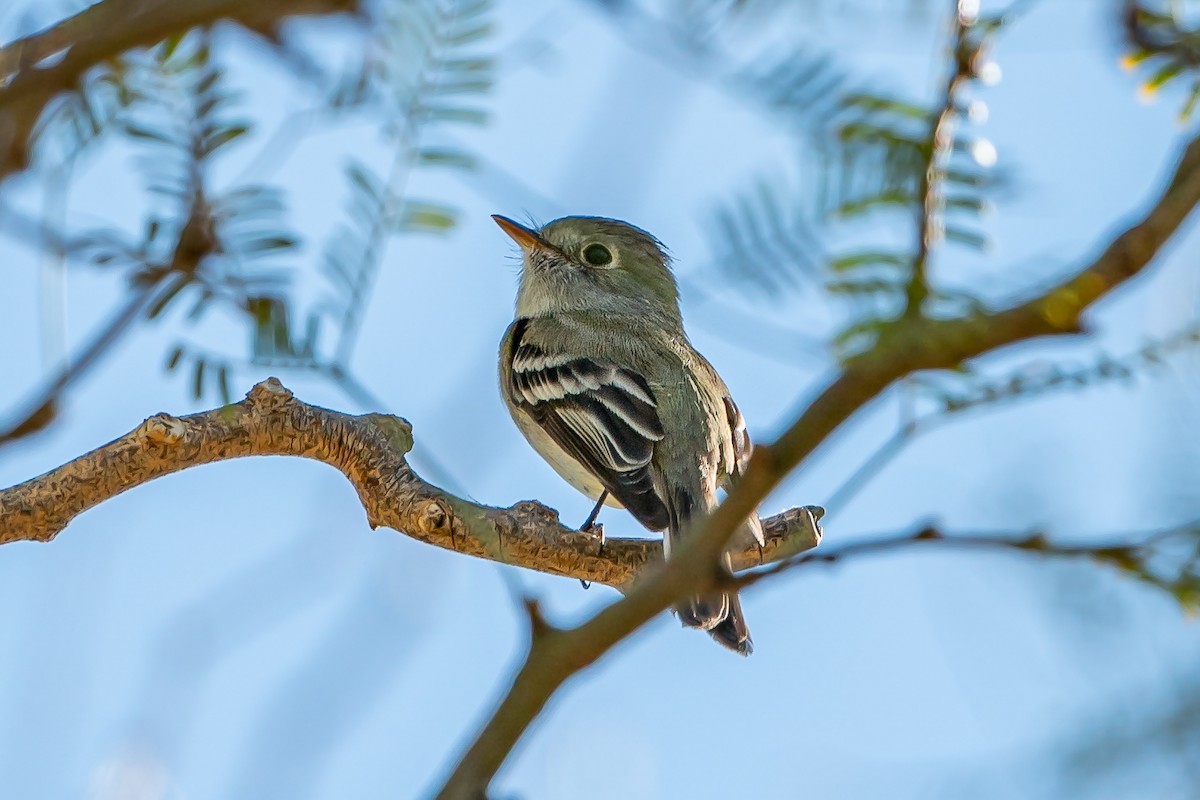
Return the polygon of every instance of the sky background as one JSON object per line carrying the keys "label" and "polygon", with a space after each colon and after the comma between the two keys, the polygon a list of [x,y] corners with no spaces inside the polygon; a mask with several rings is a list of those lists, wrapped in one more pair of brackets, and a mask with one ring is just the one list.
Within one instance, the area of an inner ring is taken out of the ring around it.
{"label": "sky background", "polygon": [[[35,798],[415,798],[435,786],[501,694],[524,649],[526,634],[514,587],[539,598],[552,621],[570,625],[616,599],[614,591],[458,556],[383,530],[371,533],[350,484],[324,465],[274,457],[202,466],[133,490],[83,515],[51,545],[10,544],[0,552],[0,778],[7,796]],[[914,551],[800,571],[754,586],[743,598],[757,650],[739,660],[664,615],[562,690],[499,775],[498,797],[1062,797],[1061,762],[1124,716],[1172,700],[1200,655],[1196,626],[1166,597],[1100,569],[1010,557]],[[718,203],[764,173],[801,181],[810,158],[776,117],[653,47],[589,3],[498,2],[495,35],[481,45],[500,59],[486,127],[455,132],[452,140],[481,158],[476,173],[415,172],[409,190],[456,205],[462,222],[450,236],[402,236],[390,242],[351,367],[384,408],[362,408],[318,376],[278,374],[303,400],[352,412],[393,411],[414,424],[417,469],[430,478],[432,453],[460,492],[495,506],[535,498],[582,522],[590,506],[528,448],[502,407],[494,378],[497,344],[511,317],[518,269],[513,246],[488,216],[593,214],[623,218],[658,235],[675,254],[689,334],[725,378],[758,440],[770,440],[830,376],[835,363],[818,347],[837,315],[819,290],[771,293],[736,285],[712,266],[708,228]],[[921,437],[825,521],[826,546],[907,530],[932,519],[949,530],[1022,532],[1038,527],[1065,538],[1117,536],[1200,516],[1194,489],[1200,438],[1196,353],[1186,353],[1128,385],[1113,383],[969,415]],[[999,83],[972,94],[990,113],[969,131],[993,142],[1008,180],[984,226],[995,244],[983,257],[952,247],[935,256],[933,277],[997,298],[1023,294],[1084,263],[1159,189],[1184,133],[1175,95],[1139,102],[1135,77],[1121,70],[1111,3],[1042,0],[998,40]],[[318,125],[282,146],[267,133],[314,97],[247,36],[224,31],[217,48],[263,129],[218,162],[217,182],[274,181],[287,188],[292,224],[307,240],[298,258],[300,296],[319,297],[319,240],[343,216],[347,154],[384,170],[389,154],[372,124]],[[235,355],[245,351],[245,325],[218,314],[193,327],[178,314],[137,328],[71,395],[50,432],[0,452],[0,485],[15,484],[127,432],[152,413],[198,411],[184,377],[162,371],[167,352],[180,339]],[[121,302],[125,286],[111,274],[75,265],[62,274],[19,240],[0,239],[0,410],[13,407],[47,368],[87,339]],[[787,23],[870,86],[929,101],[943,77],[941,3],[813,2]],[[1151,272],[1094,309],[1089,340],[1028,346],[982,360],[993,371],[1034,360],[1086,364],[1105,353],[1122,354],[1197,322],[1196,226],[1188,224]],[[763,505],[763,514],[824,501],[896,429],[897,403],[885,398],[859,415]],[[64,217],[74,227],[109,221],[135,230],[152,207],[128,145],[103,145],[78,164]],[[36,179],[17,178],[5,186],[5,203],[38,212],[43,201]],[[27,2],[0,10],[0,39],[22,30]],[[611,535],[637,532],[632,518],[609,508],[601,517]],[[305,43],[341,42],[339,25],[307,25]],[[234,373],[235,394],[275,372],[246,366]],[[1136,797],[1137,785],[1114,779],[1096,797]]]}

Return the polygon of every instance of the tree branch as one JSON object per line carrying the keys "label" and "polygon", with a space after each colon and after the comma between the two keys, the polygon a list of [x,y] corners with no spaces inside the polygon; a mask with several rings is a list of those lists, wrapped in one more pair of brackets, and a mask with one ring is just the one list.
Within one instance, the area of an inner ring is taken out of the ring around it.
{"label": "tree branch", "polygon": [[[29,166],[29,137],[43,109],[60,93],[71,90],[88,69],[131,49],[156,44],[173,34],[226,19],[269,37],[285,18],[298,15],[318,15],[352,11],[357,5],[356,0],[193,0],[181,3],[170,0],[104,0],[46,30],[0,47],[0,180]],[[35,64],[61,52],[62,57],[50,66],[39,67]]]}
{"label": "tree branch", "polygon": [[1002,376],[981,376],[967,389],[956,392],[948,390],[934,398],[942,405],[940,409],[907,420],[825,499],[825,507],[832,516],[844,509],[851,498],[859,494],[888,464],[909,447],[916,438],[957,420],[970,412],[995,410],[1008,403],[1039,398],[1055,390],[1078,389],[1113,380],[1131,380],[1139,370],[1163,364],[1168,356],[1179,349],[1200,345],[1200,325],[1190,325],[1169,336],[1149,343],[1136,350],[1119,357],[1102,356],[1092,363],[1081,366],[1035,363],[1022,366]]}
{"label": "tree branch", "polygon": [[829,384],[774,444],[756,448],[746,473],[726,499],[674,553],[671,561],[658,574],[637,583],[623,600],[608,607],[578,628],[562,630],[543,624],[535,627],[529,652],[504,699],[454,769],[438,796],[442,798],[477,798],[483,796],[494,775],[523,734],[560,686],[677,600],[716,583],[720,578],[715,566],[729,536],[772,490],[855,412],[879,395],[889,384],[916,371],[949,368],[993,350],[1038,337],[1081,332],[1080,316],[1089,306],[1145,268],[1200,201],[1200,139],[1192,138],[1166,187],[1144,218],[1117,236],[1094,262],[1033,298],[992,312],[947,320],[906,317],[892,324],[872,349],[849,360],[842,373]]}
{"label": "tree branch", "polygon": [[1185,605],[1194,606],[1197,598],[1193,594],[1194,564],[1186,562],[1179,575],[1161,575],[1156,573],[1150,563],[1158,553],[1155,548],[1169,539],[1200,536],[1200,521],[1194,521],[1184,525],[1107,542],[1068,544],[1053,542],[1045,533],[1037,531],[1020,535],[1001,533],[948,534],[936,527],[925,526],[912,533],[872,538],[847,544],[832,550],[802,554],[773,564],[769,568],[734,577],[733,584],[743,588],[764,579],[801,567],[820,564],[831,565],[864,555],[874,555],[926,545],[933,545],[943,549],[969,551],[994,550],[1052,558],[1087,560],[1107,565],[1164,591],[1173,593]]}
{"label": "tree branch", "polygon": [[57,417],[60,396],[90,371],[93,366],[115,345],[139,318],[158,287],[156,284],[136,291],[64,369],[55,375],[35,392],[34,397],[12,414],[12,423],[0,424],[0,448],[46,428]]}
{"label": "tree branch", "polygon": [[[51,540],[79,514],[131,488],[193,466],[247,456],[284,455],[312,458],[337,468],[354,484],[372,527],[386,526],[446,549],[550,573],[626,588],[646,566],[662,559],[661,543],[655,539],[609,538],[568,528],[558,522],[557,512],[529,500],[505,510],[478,505],[443,492],[415,475],[404,459],[412,444],[410,424],[398,417],[376,414],[352,416],[302,403],[274,378],[257,385],[242,402],[180,418],[160,414],[148,419],[134,431],[37,478],[0,492],[0,543]],[[736,569],[774,562],[815,546],[820,535],[814,521],[822,510],[802,507],[765,520],[767,541],[763,548],[751,547],[733,555]]]}
{"label": "tree branch", "polygon": [[921,174],[917,195],[917,248],[912,265],[912,272],[906,288],[906,315],[912,317],[920,316],[923,302],[929,293],[927,269],[930,252],[943,235],[941,218],[943,202],[939,188],[939,176],[946,168],[953,150],[955,121],[959,110],[959,92],[975,75],[975,62],[979,46],[971,41],[968,32],[974,18],[967,15],[961,5],[955,0],[952,15],[952,36],[953,50],[952,69],[946,80],[941,96],[941,101],[934,114],[925,143],[926,153],[925,169]]}

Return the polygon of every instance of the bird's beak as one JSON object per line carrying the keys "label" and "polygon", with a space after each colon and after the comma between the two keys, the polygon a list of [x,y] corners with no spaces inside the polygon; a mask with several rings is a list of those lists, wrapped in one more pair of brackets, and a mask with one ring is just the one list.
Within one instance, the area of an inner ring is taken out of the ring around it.
{"label": "bird's beak", "polygon": [[535,249],[551,249],[547,242],[545,242],[537,232],[501,215],[492,215],[492,218],[506,234],[510,236],[525,252]]}

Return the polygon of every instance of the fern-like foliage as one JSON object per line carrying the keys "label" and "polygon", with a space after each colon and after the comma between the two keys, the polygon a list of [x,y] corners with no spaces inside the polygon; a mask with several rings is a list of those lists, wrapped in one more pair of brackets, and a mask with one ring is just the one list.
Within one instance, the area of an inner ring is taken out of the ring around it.
{"label": "fern-like foliage", "polygon": [[1124,25],[1127,39],[1132,49],[1123,59],[1123,65],[1132,70],[1137,69],[1143,76],[1138,90],[1146,97],[1154,96],[1169,85],[1186,84],[1185,98],[1179,113],[1181,119],[1186,120],[1192,116],[1200,102],[1200,30],[1188,26],[1180,18],[1184,5],[1196,5],[1194,1],[1145,3],[1134,0],[1126,0]]}
{"label": "fern-like foliage", "polygon": [[384,134],[393,152],[391,163],[383,171],[354,159],[346,167],[349,196],[345,218],[326,245],[323,268],[333,290],[321,309],[337,325],[336,363],[344,364],[351,352],[368,295],[390,237],[407,233],[445,233],[454,227],[457,220],[454,208],[436,200],[411,196],[406,189],[412,170],[430,168],[472,169],[473,158],[462,150],[428,144],[424,141],[440,127],[483,124],[488,114],[477,102],[492,86],[493,59],[478,50],[478,44],[492,34],[491,3],[487,0],[410,0],[383,4],[372,27],[377,33],[360,68],[342,80],[331,98],[335,107],[367,106],[382,114]]}
{"label": "fern-like foliage", "polygon": [[[759,180],[719,208],[710,227],[718,263],[740,282],[761,285],[773,294],[784,288],[822,283],[828,293],[849,303],[850,319],[834,340],[835,350],[844,358],[868,346],[910,305],[915,313],[934,313],[949,303],[960,311],[975,304],[974,299],[941,292],[927,284],[926,264],[933,249],[951,245],[980,249],[988,245],[980,217],[988,207],[988,194],[998,182],[993,167],[995,153],[989,142],[966,132],[978,108],[965,100],[970,88],[986,80],[990,66],[984,54],[989,41],[1008,19],[1001,17],[982,19],[962,13],[956,15],[944,92],[928,104],[858,87],[856,80],[821,56],[800,57],[743,75],[770,107],[783,111],[811,104],[815,110],[804,129],[815,155],[805,163],[809,178],[801,188],[786,187],[778,177]],[[910,229],[905,244],[876,232]],[[869,237],[877,239],[852,246],[843,243]]]}
{"label": "fern-like foliage", "polygon": [[[412,196],[406,187],[414,170],[472,168],[471,154],[434,143],[437,128],[481,124],[487,117],[478,99],[491,88],[493,60],[478,47],[493,31],[489,0],[380,0],[363,6],[367,21],[357,29],[356,58],[341,78],[328,80],[318,59],[308,60],[304,76],[329,86],[327,107],[334,116],[353,114],[378,122],[394,156],[382,165],[352,159],[345,170],[349,197],[345,217],[327,243],[319,265],[329,287],[324,302],[311,309],[296,306],[292,284],[301,273],[279,257],[293,255],[299,240],[286,228],[283,192],[271,185],[220,185],[212,176],[211,163],[246,138],[257,118],[238,103],[206,30],[196,30],[146,49],[131,51],[94,69],[41,119],[36,141],[41,163],[48,168],[85,152],[95,142],[110,136],[133,145],[138,168],[153,199],[153,215],[135,232],[104,227],[58,237],[73,244],[72,255],[127,278],[134,292],[144,293],[147,317],[158,318],[179,307],[183,321],[200,319],[212,308],[221,307],[247,321],[247,354],[225,353],[202,342],[178,344],[167,356],[166,368],[189,375],[193,394],[214,393],[227,400],[230,371],[244,362],[343,372],[388,241],[397,234],[446,232],[456,224],[455,209],[436,199]],[[273,43],[280,55],[304,56],[282,40]]]}
{"label": "fern-like foliage", "polygon": [[739,96],[751,99],[780,117],[789,129],[820,140],[826,136],[840,110],[840,99],[852,91],[857,82],[832,54],[810,47],[797,48],[793,46],[785,48],[773,47],[751,59],[732,73],[728,80]]}
{"label": "fern-like foliage", "polygon": [[[216,189],[209,175],[212,161],[249,131],[251,122],[236,111],[236,96],[227,84],[222,66],[215,60],[208,34],[199,30],[170,39],[151,49],[125,55],[119,74],[124,103],[109,123],[136,145],[136,160],[156,207],[139,238],[111,230],[90,231],[81,239],[93,264],[123,271],[134,289],[149,294],[146,315],[155,320],[180,303],[187,303],[186,320],[198,320],[213,306],[221,306],[246,319],[251,329],[252,351],[262,339],[293,339],[287,327],[288,289],[292,274],[280,268],[273,258],[294,248],[298,240],[285,229],[283,199],[278,189],[255,185]],[[230,363],[179,345],[168,356],[167,367],[190,372],[192,392],[198,398],[209,389],[228,402]]]}

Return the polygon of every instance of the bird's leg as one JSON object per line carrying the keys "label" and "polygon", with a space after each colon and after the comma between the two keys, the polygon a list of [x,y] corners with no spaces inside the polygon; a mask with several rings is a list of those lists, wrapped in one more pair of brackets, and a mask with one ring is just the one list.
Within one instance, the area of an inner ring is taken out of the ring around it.
{"label": "bird's leg", "polygon": [[603,490],[600,495],[594,507],[580,529],[583,532],[588,531],[595,522],[607,498],[608,494],[608,490]]}
{"label": "bird's leg", "polygon": [[[581,532],[588,532],[593,526],[607,498],[608,494],[608,490],[603,490],[600,495],[596,504],[580,529]],[[590,584],[587,580],[580,579],[580,583],[585,590],[590,588]],[[602,552],[604,542],[603,537],[603,531],[601,528],[601,540],[600,547]]]}

